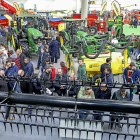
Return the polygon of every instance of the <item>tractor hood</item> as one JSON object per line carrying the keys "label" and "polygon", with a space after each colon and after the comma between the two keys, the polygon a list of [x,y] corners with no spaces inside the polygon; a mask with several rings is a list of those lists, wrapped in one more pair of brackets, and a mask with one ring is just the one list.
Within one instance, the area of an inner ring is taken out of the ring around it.
{"label": "tractor hood", "polygon": [[40,37],[44,35],[38,30],[34,28],[29,28],[28,31],[29,32],[35,37]]}

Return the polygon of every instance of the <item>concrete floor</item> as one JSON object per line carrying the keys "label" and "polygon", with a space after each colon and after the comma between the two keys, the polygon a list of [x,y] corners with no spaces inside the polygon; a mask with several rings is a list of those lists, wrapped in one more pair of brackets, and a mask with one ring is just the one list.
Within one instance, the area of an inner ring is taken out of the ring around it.
{"label": "concrete floor", "polygon": [[[0,123],[0,140],[34,140],[57,140],[55,139],[62,140],[71,140],[71,138],[58,138],[58,131],[54,129],[51,138],[51,133],[49,129],[46,129],[46,136],[44,136],[44,133],[43,128],[38,128],[40,129],[39,133],[40,132],[38,136],[37,132],[37,128],[35,127],[31,127],[33,128],[33,132],[31,136],[31,131],[29,127],[26,127],[26,135],[24,132],[23,126],[20,126],[19,132],[18,134],[17,128],[15,125],[13,128],[13,132],[11,132],[11,129],[9,123],[7,126],[7,130],[5,133],[4,127],[2,123]],[[57,64],[54,64],[54,65],[56,69],[60,67],[60,63],[61,61],[65,61],[65,57],[63,53],[61,51],[61,58],[59,59]],[[37,64],[37,56],[33,54],[31,60],[34,66],[34,68],[36,68]],[[103,140],[109,140],[109,136],[110,135],[106,134],[103,136]],[[108,125],[104,125],[103,130],[106,131],[111,131],[109,130],[108,129]],[[127,133],[127,131],[126,126],[124,126],[121,132],[126,133]],[[134,133],[134,127],[130,127],[129,132],[133,134]],[[138,101],[138,96],[136,95],[134,95],[134,101]],[[113,135],[111,136],[111,140],[115,140],[117,136]],[[124,136],[119,136],[118,140],[124,140]],[[59,124],[58,119],[55,120],[55,125],[58,126]],[[38,124],[42,124],[41,118],[38,118]],[[113,132],[119,132],[119,129],[116,128],[115,130],[110,130]],[[118,78],[121,79],[122,79],[121,75],[120,77],[115,77],[115,81],[117,80],[118,82]],[[130,119],[130,123],[134,122],[135,124],[135,120],[134,119]],[[109,120],[109,117],[104,117],[103,120]],[[127,137],[126,140],[130,140],[133,138],[131,137]],[[18,117],[16,115],[16,121],[19,121]],[[22,117],[21,122],[25,122],[23,118]],[[2,119],[1,112],[0,114],[0,120]],[[112,93],[117,90],[115,89],[113,89],[112,92]],[[140,140],[140,138],[135,138],[135,140]],[[57,116],[59,115],[56,111],[55,114]],[[35,73],[37,73],[40,72],[35,70]],[[2,110],[0,111],[4,111],[3,107],[1,108]],[[43,112],[39,111],[39,115],[40,114]],[[91,117],[92,116],[87,117],[90,119]],[[138,116],[136,115],[130,115],[133,116]],[[35,111],[32,112],[35,114]],[[123,122],[127,122],[125,121],[123,120]],[[48,122],[44,122],[45,124]],[[30,121],[29,119],[28,123]],[[56,109],[58,109],[57,107]]]}

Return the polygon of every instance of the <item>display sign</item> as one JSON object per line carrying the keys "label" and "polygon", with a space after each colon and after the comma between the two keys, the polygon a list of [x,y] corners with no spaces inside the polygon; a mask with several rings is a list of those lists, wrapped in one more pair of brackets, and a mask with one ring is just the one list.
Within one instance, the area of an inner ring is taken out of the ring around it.
{"label": "display sign", "polygon": [[120,5],[117,1],[113,1],[111,5],[116,15],[117,16],[121,14],[121,10]]}
{"label": "display sign", "polygon": [[37,13],[37,7],[35,3],[34,6],[34,12]]}
{"label": "display sign", "polygon": [[13,4],[16,10],[18,15],[20,15],[20,11],[19,6],[15,1]]}
{"label": "display sign", "polygon": [[24,4],[19,5],[22,6],[20,7],[24,9]]}
{"label": "display sign", "polygon": [[102,12],[101,10],[100,15],[102,15],[106,9],[107,5],[107,2],[104,2],[102,5]]}

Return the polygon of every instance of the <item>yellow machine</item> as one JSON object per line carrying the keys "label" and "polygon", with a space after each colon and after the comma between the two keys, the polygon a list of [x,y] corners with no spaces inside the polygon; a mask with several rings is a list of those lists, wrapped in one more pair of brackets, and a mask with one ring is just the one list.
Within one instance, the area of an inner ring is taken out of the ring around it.
{"label": "yellow machine", "polygon": [[[112,71],[114,75],[122,74],[124,69],[131,63],[131,59],[129,58],[127,58],[127,50],[124,50],[124,57],[121,52],[112,52],[112,58],[111,56],[112,60],[111,65]],[[100,69],[102,64],[106,63],[106,58],[110,58],[110,53],[106,54],[103,54],[99,55],[99,57],[95,59],[89,59],[84,56],[82,57],[84,60],[84,62],[86,65],[87,76],[90,77],[94,76],[94,75],[102,73],[100,71]],[[77,73],[78,67],[79,66],[78,62],[78,58],[73,58],[72,55],[65,55],[66,59],[66,62],[67,66],[71,71],[71,73]]]}

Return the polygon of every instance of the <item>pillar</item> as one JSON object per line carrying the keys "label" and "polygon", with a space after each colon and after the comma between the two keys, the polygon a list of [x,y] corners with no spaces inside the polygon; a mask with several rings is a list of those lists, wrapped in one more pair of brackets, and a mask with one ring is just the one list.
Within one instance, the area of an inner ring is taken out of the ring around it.
{"label": "pillar", "polygon": [[80,0],[76,0],[76,13],[80,13]]}
{"label": "pillar", "polygon": [[[81,6],[81,19],[84,19],[82,20],[87,19],[88,9],[88,0],[82,0],[81,3],[82,1]],[[86,24],[85,26],[87,26],[87,21]]]}
{"label": "pillar", "polygon": [[82,1],[81,6],[81,19],[86,19],[87,18],[88,10],[88,0],[82,0],[81,3]]}

